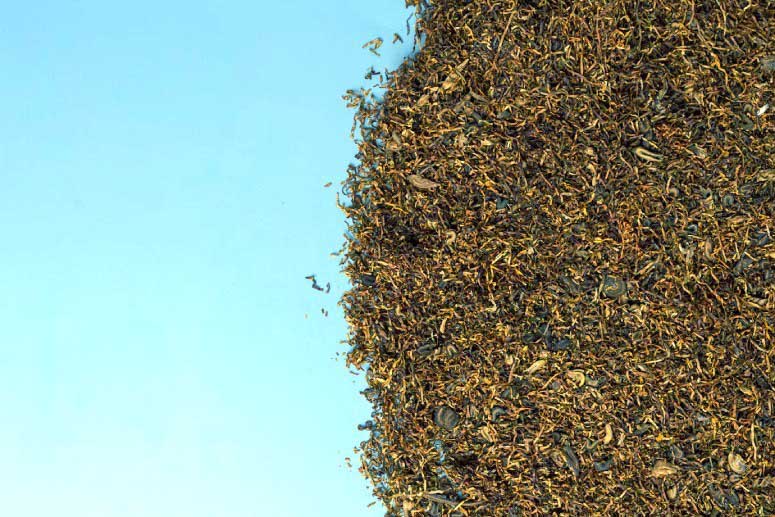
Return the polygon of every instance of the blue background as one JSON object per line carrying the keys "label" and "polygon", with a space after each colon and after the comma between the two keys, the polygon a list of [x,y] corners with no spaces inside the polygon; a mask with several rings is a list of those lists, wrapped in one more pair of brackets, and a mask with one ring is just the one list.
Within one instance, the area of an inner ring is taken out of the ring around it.
{"label": "blue background", "polygon": [[[412,45],[390,45],[394,31],[405,35],[406,11],[401,0],[367,0],[255,2],[109,2],[104,1],[6,2],[0,27],[0,339],[0,514],[14,517],[223,516],[382,516],[379,505],[366,509],[372,498],[352,450],[365,436],[355,426],[369,418],[369,408],[359,394],[363,379],[347,373],[342,356],[346,327],[336,303],[347,284],[334,253],[343,242],[343,215],[335,205],[335,192],[356,150],[349,138],[352,116],[340,96],[348,88],[369,84],[362,78],[369,65],[394,68]],[[360,46],[378,34],[386,39],[381,60]],[[313,291],[304,277],[313,273],[333,287],[329,295]]]}

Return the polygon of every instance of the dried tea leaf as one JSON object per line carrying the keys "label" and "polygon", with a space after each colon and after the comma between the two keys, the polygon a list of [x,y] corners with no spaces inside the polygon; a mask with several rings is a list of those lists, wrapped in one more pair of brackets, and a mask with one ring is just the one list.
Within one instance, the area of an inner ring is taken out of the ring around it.
{"label": "dried tea leaf", "polygon": [[603,295],[609,298],[618,298],[625,295],[627,291],[626,283],[621,279],[611,276],[604,276],[601,290]]}
{"label": "dried tea leaf", "polygon": [[390,151],[396,151],[400,150],[402,146],[402,142],[401,138],[399,134],[395,132],[392,133],[391,139],[386,142],[385,148]]}
{"label": "dried tea leaf", "polygon": [[463,81],[459,74],[454,72],[449,75],[441,85],[442,91],[446,92],[450,92],[458,89],[462,86]]}
{"label": "dried tea leaf", "polygon": [[587,375],[586,378],[586,384],[591,387],[596,388],[598,388],[605,384],[606,379],[603,377],[591,377]]}
{"label": "dried tea leaf", "polygon": [[611,443],[613,439],[613,432],[612,427],[610,423],[605,424],[605,435],[603,439],[603,443],[607,445]]}
{"label": "dried tea leaf", "polygon": [[409,182],[415,187],[422,190],[434,189],[440,186],[440,184],[422,177],[416,174],[408,175]]}
{"label": "dried tea leaf", "polygon": [[633,153],[639,158],[646,161],[657,162],[661,161],[663,159],[662,155],[653,152],[646,149],[642,147],[637,147]]}
{"label": "dried tea leaf", "polygon": [[536,361],[524,371],[527,374],[532,374],[537,372],[541,370],[546,366],[547,362],[545,359],[540,359]]}
{"label": "dried tea leaf", "polygon": [[775,72],[775,55],[765,55],[760,60],[760,66],[762,71],[766,73],[770,73]]}
{"label": "dried tea leaf", "polygon": [[655,464],[651,471],[651,475],[654,477],[661,478],[671,476],[677,474],[680,470],[679,468],[663,460],[658,460]]}
{"label": "dried tea leaf", "polygon": [[430,356],[437,347],[436,343],[426,343],[417,348],[415,351],[418,357],[425,357]]}
{"label": "dried tea leaf", "polygon": [[562,451],[558,450],[559,449],[555,449],[550,452],[550,457],[554,463],[558,468],[562,468],[566,466],[566,461],[565,456]]}
{"label": "dried tea leaf", "polygon": [[585,373],[581,370],[571,370],[566,372],[566,376],[570,379],[575,383],[577,387],[583,387],[586,381],[586,377]]}
{"label": "dried tea leaf", "polygon": [[578,477],[580,474],[580,467],[579,460],[572,447],[567,443],[563,448],[563,453],[567,467],[572,471],[575,477]]}
{"label": "dried tea leaf", "polygon": [[378,50],[382,45],[384,41],[380,36],[369,41],[362,45],[362,48],[368,48],[370,52],[374,53],[375,55],[380,56]]}
{"label": "dried tea leaf", "polygon": [[731,470],[736,473],[742,475],[746,473],[748,469],[748,467],[744,460],[739,454],[733,452],[729,452],[727,459],[728,465]]}
{"label": "dried tea leaf", "polygon": [[390,140],[384,145],[387,150],[395,152],[401,149],[401,144],[396,142],[392,140]]}
{"label": "dried tea leaf", "polygon": [[448,430],[454,429],[459,423],[461,419],[458,413],[448,406],[441,406],[436,409],[434,413],[434,421],[438,426]]}
{"label": "dried tea leaf", "polygon": [[500,417],[504,416],[508,414],[508,410],[505,408],[501,406],[494,406],[491,412],[491,416],[492,422],[497,422],[500,418]]}
{"label": "dried tea leaf", "polygon": [[707,158],[708,156],[707,151],[701,147],[695,144],[692,144],[688,149],[697,157],[703,160]]}

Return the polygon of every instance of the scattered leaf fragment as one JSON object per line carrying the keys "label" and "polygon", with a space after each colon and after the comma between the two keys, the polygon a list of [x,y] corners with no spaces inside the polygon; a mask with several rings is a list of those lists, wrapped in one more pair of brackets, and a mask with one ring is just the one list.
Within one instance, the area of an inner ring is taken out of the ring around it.
{"label": "scattered leaf fragment", "polygon": [[377,37],[363,44],[362,48],[368,48],[370,52],[374,53],[375,55],[380,56],[378,50],[382,45],[384,40],[380,37]]}

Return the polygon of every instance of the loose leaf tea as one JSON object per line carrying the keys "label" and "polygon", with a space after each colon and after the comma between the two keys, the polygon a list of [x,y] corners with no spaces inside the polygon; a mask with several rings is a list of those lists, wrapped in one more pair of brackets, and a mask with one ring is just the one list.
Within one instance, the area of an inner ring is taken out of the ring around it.
{"label": "loose leaf tea", "polygon": [[[365,397],[374,407],[361,448],[362,469],[389,516],[656,515],[775,515],[775,145],[772,107],[775,101],[775,4],[765,0],[481,0],[407,0],[416,10],[418,51],[396,71],[386,76],[381,100],[369,90],[349,91],[345,99],[356,110],[357,164],[350,166],[343,190],[349,229],[342,263],[353,284],[341,301],[350,327],[348,365],[365,372]],[[381,38],[367,44],[376,52]]]}

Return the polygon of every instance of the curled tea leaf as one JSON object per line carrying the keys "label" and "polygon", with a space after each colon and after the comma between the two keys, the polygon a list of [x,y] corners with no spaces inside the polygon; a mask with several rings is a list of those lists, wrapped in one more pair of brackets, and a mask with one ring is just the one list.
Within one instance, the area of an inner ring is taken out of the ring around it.
{"label": "curled tea leaf", "polygon": [[564,338],[557,338],[553,336],[548,336],[546,339],[547,349],[552,352],[556,352],[566,350],[570,347],[571,343],[570,339]]}
{"label": "curled tea leaf", "polygon": [[448,406],[441,406],[436,409],[434,415],[434,421],[438,426],[448,430],[452,430],[458,425],[461,419],[457,412]]}
{"label": "curled tea leaf", "polygon": [[541,370],[546,366],[547,362],[544,358],[539,360],[535,361],[531,366],[526,369],[525,373],[530,374],[536,373],[537,372]]}
{"label": "curled tea leaf", "polygon": [[401,149],[402,145],[402,141],[401,137],[397,132],[393,132],[391,138],[385,143],[385,148],[390,151],[397,151]]}
{"label": "curled tea leaf", "polygon": [[663,159],[662,155],[653,152],[646,149],[642,147],[638,147],[634,150],[634,154],[639,158],[645,161],[658,162]]}
{"label": "curled tea leaf", "polygon": [[601,377],[595,377],[595,378],[588,376],[586,376],[586,384],[590,386],[590,387],[597,388],[601,387],[605,382],[606,379]]}
{"label": "curled tea leaf", "polygon": [[699,146],[695,144],[692,144],[688,149],[698,158],[703,160],[708,157],[708,154],[706,150]]}
{"label": "curled tea leaf", "polygon": [[603,295],[609,298],[618,298],[626,294],[627,290],[626,282],[618,278],[610,276],[606,276],[603,281],[601,290]]}
{"label": "curled tea leaf", "polygon": [[436,503],[454,507],[458,505],[458,503],[452,499],[442,495],[434,494],[424,494],[423,497],[428,500]]}
{"label": "curled tea leaf", "polygon": [[611,276],[606,276],[603,280],[603,284],[601,288],[603,296],[610,298],[618,298],[625,295],[627,292],[627,285],[622,279]]}
{"label": "curled tea leaf", "polygon": [[586,377],[585,373],[581,370],[571,370],[566,372],[566,376],[570,379],[575,383],[577,387],[583,387],[586,381]]}
{"label": "curled tea leaf", "polygon": [[736,473],[742,475],[746,473],[748,469],[747,465],[743,459],[739,454],[733,452],[729,452],[727,460],[730,470]]}
{"label": "curled tea leaf", "polygon": [[516,383],[509,386],[502,391],[500,395],[501,398],[509,400],[514,400],[518,399],[520,395],[519,389],[519,384]]}
{"label": "curled tea leaf", "polygon": [[493,422],[497,422],[500,418],[501,417],[508,414],[508,413],[507,409],[501,406],[496,406],[492,409],[491,416]]}
{"label": "curled tea leaf", "polygon": [[378,50],[382,45],[384,41],[382,37],[377,37],[363,44],[362,48],[368,48],[370,52],[374,53],[375,55],[380,56]]}
{"label": "curled tea leaf", "polygon": [[385,148],[389,151],[397,151],[401,149],[401,144],[392,140],[390,140],[385,144]]}
{"label": "curled tea leaf", "polygon": [[[449,92],[461,89],[465,81],[460,73],[461,68],[459,65],[454,71],[450,73],[444,81],[441,86],[442,91],[446,93]],[[463,62],[463,67],[465,64]]]}
{"label": "curled tea leaf", "polygon": [[775,72],[775,55],[766,55],[760,59],[760,66],[762,71],[766,73],[771,73]]}
{"label": "curled tea leaf", "polygon": [[419,357],[425,357],[430,356],[437,347],[436,343],[427,343],[422,345],[415,350],[415,354]]}
{"label": "curled tea leaf", "polygon": [[680,470],[679,468],[663,460],[658,460],[655,464],[651,471],[651,474],[653,477],[660,478],[671,476],[677,474]]}
{"label": "curled tea leaf", "polygon": [[551,451],[550,456],[555,465],[559,468],[565,467],[565,457],[563,453],[559,450],[556,449]]}
{"label": "curled tea leaf", "polygon": [[368,287],[374,287],[376,284],[376,276],[372,274],[364,274],[360,276],[359,281],[362,284]]}
{"label": "curled tea leaf", "polygon": [[436,188],[441,185],[416,174],[408,175],[409,182],[415,187],[422,190],[432,189]]}
{"label": "curled tea leaf", "polygon": [[613,438],[613,432],[611,424],[610,423],[605,425],[605,435],[603,441],[603,443],[607,445],[608,444],[612,442]]}
{"label": "curled tea leaf", "polygon": [[566,444],[563,448],[563,455],[567,466],[573,473],[576,478],[580,475],[580,466],[578,458],[570,445]]}

